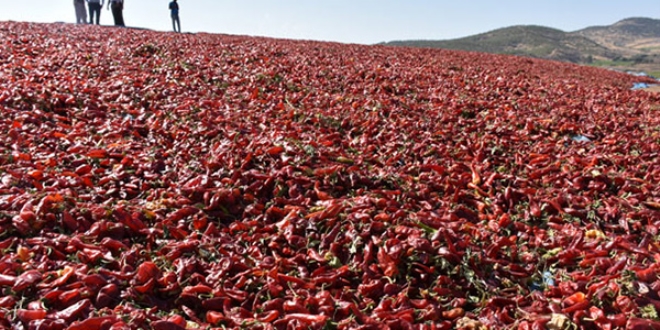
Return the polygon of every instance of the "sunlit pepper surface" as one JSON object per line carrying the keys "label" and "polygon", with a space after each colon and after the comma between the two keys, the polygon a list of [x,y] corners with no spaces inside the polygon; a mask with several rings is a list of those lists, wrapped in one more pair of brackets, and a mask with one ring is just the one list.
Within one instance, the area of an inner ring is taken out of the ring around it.
{"label": "sunlit pepper surface", "polygon": [[2,22],[0,26],[0,304],[0,327],[10,329],[188,329],[229,328],[270,329],[563,329],[659,328],[660,216],[660,96],[630,88],[636,83],[654,81],[606,70],[526,58],[426,49],[413,49],[205,34],[177,34],[93,26]]}

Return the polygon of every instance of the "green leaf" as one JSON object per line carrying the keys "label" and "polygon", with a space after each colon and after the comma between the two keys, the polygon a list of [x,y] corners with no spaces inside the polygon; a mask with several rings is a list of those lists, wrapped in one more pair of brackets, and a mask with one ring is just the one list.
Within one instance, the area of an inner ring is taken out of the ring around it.
{"label": "green leaf", "polygon": [[658,315],[657,311],[654,306],[650,304],[639,308],[641,309],[640,310],[642,318],[658,320],[660,318]]}
{"label": "green leaf", "polygon": [[432,234],[436,233],[438,230],[434,228],[419,221],[415,221],[415,224],[418,226],[427,233]]}

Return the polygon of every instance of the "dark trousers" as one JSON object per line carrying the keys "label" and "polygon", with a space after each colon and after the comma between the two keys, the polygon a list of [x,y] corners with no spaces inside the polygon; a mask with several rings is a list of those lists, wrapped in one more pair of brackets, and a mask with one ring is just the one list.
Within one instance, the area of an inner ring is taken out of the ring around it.
{"label": "dark trousers", "polygon": [[[90,24],[94,24],[94,23],[98,25],[100,24],[100,15],[102,7],[100,3],[88,3],[89,15],[89,22]],[[94,20],[95,17],[95,22]]]}
{"label": "dark trousers", "polygon": [[123,8],[120,6],[111,6],[111,8],[114,20],[115,26],[125,26],[124,20],[123,17]]}
{"label": "dark trousers", "polygon": [[[180,21],[179,16],[177,15],[173,15],[171,16],[172,20],[172,23],[174,31],[175,32],[181,32]],[[177,28],[178,26],[178,30]]]}

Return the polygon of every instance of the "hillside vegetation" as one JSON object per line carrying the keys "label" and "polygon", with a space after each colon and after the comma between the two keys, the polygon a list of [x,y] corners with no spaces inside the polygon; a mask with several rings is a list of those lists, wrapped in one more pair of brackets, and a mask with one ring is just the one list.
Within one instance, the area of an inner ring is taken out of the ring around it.
{"label": "hillside vegetation", "polygon": [[392,41],[384,44],[396,46],[425,47],[519,55],[577,63],[617,68],[623,70],[637,70],[660,74],[660,20],[647,18],[629,18],[608,26],[589,27],[575,32],[565,32],[560,30],[538,26],[516,26],[499,29],[485,33],[458,39],[433,41],[429,40]]}
{"label": "hillside vegetation", "polygon": [[596,26],[577,31],[571,34],[583,36],[611,49],[616,49],[622,52],[639,53],[660,53],[660,20],[647,18],[633,18],[623,20],[609,26]]}

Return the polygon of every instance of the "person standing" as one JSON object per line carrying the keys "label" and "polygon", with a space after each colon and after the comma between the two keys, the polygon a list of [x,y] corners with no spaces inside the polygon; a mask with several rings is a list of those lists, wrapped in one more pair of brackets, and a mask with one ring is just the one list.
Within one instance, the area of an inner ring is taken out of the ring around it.
{"label": "person standing", "polygon": [[87,0],[88,3],[89,15],[90,20],[89,21],[90,24],[94,24],[94,19],[96,25],[100,25],[100,15],[103,4],[103,0]]}
{"label": "person standing", "polygon": [[86,24],[87,22],[87,15],[85,5],[85,0],[74,0],[74,5],[76,13],[76,23],[79,24]]}
{"label": "person standing", "polygon": [[125,25],[123,17],[123,0],[110,0],[108,4],[108,10],[112,9],[112,12],[114,20],[115,26],[125,26]]}
{"label": "person standing", "polygon": [[[179,13],[179,7],[177,1],[178,0],[173,0],[173,1],[169,3],[169,8],[171,12],[171,16],[173,28],[174,32],[181,32],[180,22]],[[177,29],[178,26],[178,31]]]}

